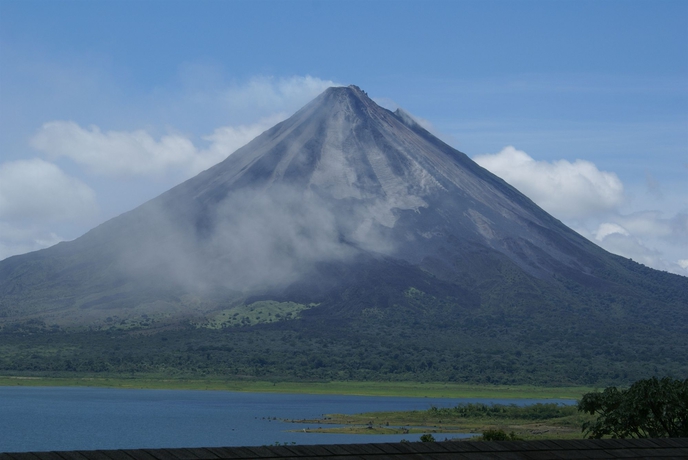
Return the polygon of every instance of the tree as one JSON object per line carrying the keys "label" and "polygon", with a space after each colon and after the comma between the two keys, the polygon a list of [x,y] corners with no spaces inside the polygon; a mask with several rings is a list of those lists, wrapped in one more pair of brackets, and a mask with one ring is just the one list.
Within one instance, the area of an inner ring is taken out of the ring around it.
{"label": "tree", "polygon": [[660,380],[655,377],[636,382],[627,390],[620,390],[615,387],[606,388],[603,392],[586,393],[578,403],[578,410],[593,415],[597,415],[597,419],[583,424],[582,429],[587,437],[598,439],[608,435],[614,438],[688,437],[688,379],[682,381],[666,377]]}

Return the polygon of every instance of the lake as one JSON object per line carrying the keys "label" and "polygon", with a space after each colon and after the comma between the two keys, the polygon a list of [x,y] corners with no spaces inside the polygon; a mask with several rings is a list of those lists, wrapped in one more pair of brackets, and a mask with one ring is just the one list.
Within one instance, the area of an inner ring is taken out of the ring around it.
{"label": "lake", "polygon": [[[572,400],[470,399],[388,397],[228,392],[224,391],[145,390],[69,387],[0,387],[0,452],[178,447],[192,447],[269,445],[274,443],[321,444],[378,442],[395,442],[403,439],[416,440],[421,435],[360,435],[289,432],[304,429],[307,425],[283,422],[278,419],[314,419],[326,414],[402,410],[425,410],[431,406],[452,407],[463,402],[476,402],[525,405],[540,402],[557,402],[573,404]],[[455,433],[447,437],[462,437]],[[445,439],[440,433],[436,438]]]}

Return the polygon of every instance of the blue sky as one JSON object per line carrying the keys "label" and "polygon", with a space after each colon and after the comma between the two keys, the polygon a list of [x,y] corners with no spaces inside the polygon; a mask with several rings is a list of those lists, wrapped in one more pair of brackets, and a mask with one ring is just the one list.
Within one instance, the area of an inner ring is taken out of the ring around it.
{"label": "blue sky", "polygon": [[520,189],[548,211],[602,247],[654,267],[688,275],[688,2],[682,1],[345,1],[16,1],[0,0],[0,259],[80,236],[92,227],[138,205],[223,158],[264,129],[294,112],[331,84],[356,84],[385,107],[404,107],[440,137]]}

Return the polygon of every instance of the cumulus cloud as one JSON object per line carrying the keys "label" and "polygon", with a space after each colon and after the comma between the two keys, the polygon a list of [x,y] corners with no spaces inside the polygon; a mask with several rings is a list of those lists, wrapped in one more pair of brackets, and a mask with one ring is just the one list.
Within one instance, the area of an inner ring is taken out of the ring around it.
{"label": "cumulus cloud", "polygon": [[643,211],[625,215],[617,214],[606,216],[613,222],[602,222],[593,233],[595,241],[601,246],[611,252],[628,257],[652,267],[688,276],[688,266],[685,259],[679,258],[688,253],[687,243],[688,239],[688,213],[678,213],[670,218],[664,217],[662,213],[657,211]]}
{"label": "cumulus cloud", "polygon": [[45,153],[51,158],[68,157],[79,165],[83,165],[92,173],[111,176],[136,176],[161,175],[170,170],[181,170],[187,178],[223,160],[237,149],[250,141],[274,124],[287,117],[283,114],[277,114],[250,125],[229,126],[219,128],[202,139],[209,142],[208,148],[198,148],[186,137],[179,135],[165,135],[156,140],[144,130],[128,132],[103,132],[96,125],[86,129],[73,122],[65,122],[59,121],[46,123],[31,141],[33,147]]}
{"label": "cumulus cloud", "polygon": [[17,254],[21,254],[45,248],[58,243],[65,239],[40,225],[24,224],[23,225],[0,220],[0,260]]}
{"label": "cumulus cloud", "polygon": [[[611,252],[634,260],[654,268],[688,276],[688,266],[685,262],[688,254],[688,213],[679,212],[670,218],[660,211],[648,210],[625,214],[620,211],[621,205],[627,206],[623,184],[616,174],[599,170],[596,165],[588,161],[578,160],[572,162],[565,160],[551,162],[535,160],[526,153],[510,146],[498,153],[478,156],[474,158],[476,162],[513,185],[544,209],[592,241]],[[652,177],[648,176],[648,190],[658,190],[658,185],[650,186]]]}
{"label": "cumulus cloud", "polygon": [[582,218],[612,210],[622,203],[624,196],[623,184],[615,173],[600,171],[592,162],[577,159],[573,163],[566,160],[559,160],[554,162],[536,161],[525,152],[519,150],[509,145],[497,154],[480,155],[473,158],[477,163],[500,177],[521,191],[547,211],[560,218]]}
{"label": "cumulus cloud", "polygon": [[166,135],[157,140],[142,129],[131,132],[103,132],[96,125],[86,129],[71,121],[54,121],[45,124],[31,141],[33,147],[53,158],[67,157],[97,174],[120,175],[157,174],[170,167],[188,163],[195,156],[195,147],[187,138],[177,135]]}
{"label": "cumulus cloud", "polygon": [[[101,193],[110,192],[120,180],[127,180],[127,190],[145,190],[152,196],[179,182],[221,161],[270,127],[286,118],[330,86],[339,86],[335,82],[309,76],[275,77],[255,77],[243,82],[227,83],[217,79],[197,78],[208,70],[193,68],[181,89],[167,88],[158,89],[146,99],[146,106],[137,110],[167,125],[185,129],[183,134],[173,131],[161,132],[159,127],[147,125],[146,129],[108,129],[107,125],[84,125],[68,120],[54,120],[45,122],[29,142],[32,147],[45,154],[45,158],[0,164],[0,259],[49,246],[63,239],[61,233],[73,237],[87,231],[93,221],[87,219],[97,214],[96,192],[81,181],[64,173],[58,166],[46,160],[69,159],[79,167],[74,173],[81,176],[96,175],[102,177],[94,186]],[[121,206],[113,210],[104,210],[104,217],[112,217],[121,211]],[[121,197],[104,200],[109,205],[127,198],[124,192]],[[158,192],[150,180],[155,176]],[[132,202],[131,208],[140,203]]]}
{"label": "cumulus cloud", "polygon": [[66,174],[55,165],[40,159],[10,161],[0,164],[0,260],[10,256],[43,248],[54,245],[63,239],[50,229],[52,225],[67,222],[87,222],[97,214],[98,208],[94,191],[84,183]]}
{"label": "cumulus cloud", "polygon": [[688,275],[688,261],[680,259],[672,260],[670,252],[664,249],[661,244],[651,239],[644,238],[635,236],[616,224],[611,224],[605,223],[600,225],[600,228],[612,226],[618,227],[620,231],[614,231],[610,233],[598,230],[598,236],[595,237],[595,242],[605,249],[611,252],[634,260],[650,267],[683,275]]}
{"label": "cumulus cloud", "polygon": [[208,168],[220,162],[239,148],[243,146],[271,127],[289,117],[284,113],[278,113],[262,119],[255,123],[247,125],[229,126],[218,128],[210,135],[204,136],[203,140],[208,141],[210,145],[206,148],[197,150],[189,166],[188,170],[190,174],[195,174]]}
{"label": "cumulus cloud", "polygon": [[247,118],[246,112],[263,115],[254,123],[223,126],[200,138],[208,145],[199,147],[187,136],[179,134],[167,134],[156,138],[147,131],[142,129],[131,131],[105,131],[94,125],[85,128],[72,121],[52,121],[44,124],[31,140],[31,145],[51,158],[65,157],[84,167],[91,173],[112,176],[139,176],[162,175],[169,171],[182,171],[184,176],[189,177],[221,161],[273,125],[281,121],[330,86],[337,86],[334,82],[306,76],[285,78],[256,77],[241,85],[234,85],[213,93],[213,99],[221,101],[228,112],[240,112]]}
{"label": "cumulus cloud", "polygon": [[230,86],[219,92],[220,99],[228,109],[235,110],[240,109],[244,111],[248,109],[260,117],[281,112],[291,113],[297,110],[329,87],[342,85],[329,80],[324,80],[307,75],[280,78],[261,76],[255,77],[243,84]]}
{"label": "cumulus cloud", "polygon": [[663,258],[660,251],[647,247],[642,240],[633,236],[627,232],[615,232],[609,234],[598,240],[598,244],[610,252],[632,259],[645,265],[664,270],[670,270],[670,263]]}
{"label": "cumulus cloud", "polygon": [[96,199],[94,191],[84,183],[64,173],[60,168],[53,164],[40,159],[10,161],[0,164],[0,219],[7,220],[21,220],[44,221],[78,220],[93,216],[97,211]]}
{"label": "cumulus cloud", "polygon": [[662,212],[656,211],[642,211],[615,217],[616,222],[635,235],[662,238],[672,240],[678,242],[682,241],[685,243],[688,239],[688,214],[684,213],[678,213],[674,216],[670,218],[665,218]]}
{"label": "cumulus cloud", "polygon": [[156,89],[145,101],[145,106],[136,108],[141,113],[142,122],[135,126],[173,126],[183,132],[191,132],[198,136],[211,133],[214,128],[221,126],[234,126],[252,124],[277,113],[292,114],[329,87],[340,85],[333,81],[307,76],[276,77],[264,76],[256,76],[247,80],[230,81],[221,68],[195,63],[182,65],[177,83]]}
{"label": "cumulus cloud", "polygon": [[630,236],[629,232],[624,228],[617,224],[611,223],[604,223],[600,224],[595,234],[595,238],[598,242],[604,240],[607,236],[615,234],[620,234],[626,236]]}
{"label": "cumulus cloud", "polygon": [[660,240],[669,243],[682,243],[685,247],[688,240],[688,213],[678,213],[672,217],[664,217],[664,214],[658,211],[641,211],[625,215],[617,214],[606,216],[612,222],[607,222],[600,224],[596,233],[596,239],[600,241],[604,240],[607,236],[616,233],[627,236],[633,236],[638,238]]}

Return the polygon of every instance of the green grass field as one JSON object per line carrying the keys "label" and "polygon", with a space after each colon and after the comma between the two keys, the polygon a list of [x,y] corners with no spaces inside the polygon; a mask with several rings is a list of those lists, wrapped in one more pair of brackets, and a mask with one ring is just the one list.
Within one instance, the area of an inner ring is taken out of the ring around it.
{"label": "green grass field", "polygon": [[[358,414],[331,414],[319,419],[298,421],[306,426],[303,431],[314,433],[382,434],[410,434],[431,433],[436,434],[469,433],[479,436],[487,430],[502,430],[507,433],[513,432],[518,439],[583,439],[582,423],[590,419],[588,415],[579,413],[574,406],[562,406],[554,404],[537,404],[523,407],[509,406],[488,406],[501,408],[501,412],[497,413],[486,410],[473,410],[461,412],[451,408],[435,409],[417,411],[377,412]],[[478,404],[472,407],[483,406]]]}
{"label": "green grass field", "polygon": [[70,386],[153,389],[205,390],[228,391],[286,393],[414,397],[451,398],[504,398],[527,399],[578,399],[585,393],[594,389],[586,387],[556,387],[471,385],[443,383],[393,382],[359,382],[353,381],[305,382],[238,381],[215,379],[126,378],[120,377],[50,377],[0,376],[0,386]]}

